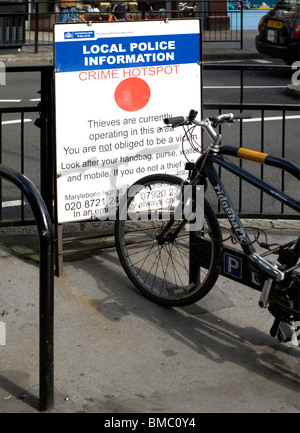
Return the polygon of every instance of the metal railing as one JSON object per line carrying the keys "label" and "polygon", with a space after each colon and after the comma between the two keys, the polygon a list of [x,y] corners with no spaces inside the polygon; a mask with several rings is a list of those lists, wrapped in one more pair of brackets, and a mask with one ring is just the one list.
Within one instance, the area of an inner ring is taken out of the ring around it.
{"label": "metal railing", "polygon": [[14,184],[22,193],[26,198],[33,212],[39,235],[40,256],[39,267],[39,382],[40,386],[39,393],[39,411],[45,411],[51,409],[54,403],[54,266],[54,255],[52,222],[49,215],[46,207],[38,191],[31,181],[22,174],[5,166],[0,163],[0,177]]}
{"label": "metal railing", "polygon": [[[225,0],[219,1],[197,0],[186,3],[188,7],[195,7],[195,11],[183,9],[179,2],[168,1],[157,2],[153,1],[150,6],[144,2],[125,2],[116,0],[108,3],[97,3],[98,8],[93,8],[84,1],[75,3],[78,11],[69,18],[82,22],[104,22],[110,20],[145,20],[175,18],[201,18],[203,27],[202,36],[202,42],[238,42],[243,49],[244,9],[237,6],[243,2]],[[28,0],[25,12],[13,12],[0,15],[0,48],[5,46],[16,47],[31,47],[36,54],[41,48],[53,46],[53,25],[60,21],[61,9],[57,6],[57,2],[49,1]],[[108,4],[116,4],[122,9],[112,14],[112,9]],[[4,36],[1,39],[1,28]]]}
{"label": "metal railing", "polygon": [[[279,219],[298,219],[299,215],[281,203],[279,207],[273,207],[273,203],[265,203],[266,195],[261,191],[254,193],[252,187],[248,184],[239,179],[238,189],[237,194],[231,194],[234,198],[235,206],[242,218]],[[280,127],[282,143],[281,154],[277,156],[285,159],[286,147],[286,141],[285,137],[286,125],[286,119],[289,113],[300,112],[300,105],[296,106],[292,104],[283,106],[274,104],[268,106],[265,104],[231,104],[206,104],[204,109],[209,110],[217,111],[221,114],[223,112],[242,112],[259,113],[258,116],[261,125],[260,130],[260,142],[259,151],[265,154],[265,146],[266,142],[264,121],[268,112],[276,113],[277,117],[282,118]],[[276,173],[276,181],[281,191],[289,193],[293,195],[298,189],[298,183],[297,179],[286,181],[287,173],[278,171]],[[243,122],[241,122],[239,138],[234,140],[233,146],[242,147],[245,140],[243,138]],[[260,168],[259,176],[261,180],[265,180],[267,168],[262,165]],[[218,217],[226,217],[219,201],[216,209]],[[255,194],[255,205],[251,204],[251,210],[246,209],[246,202]],[[274,184],[274,179],[272,173],[268,175],[269,179],[269,183]],[[220,167],[220,178],[223,170]],[[244,161],[240,161],[241,167]],[[274,153],[268,152],[269,154],[274,155]]]}
{"label": "metal railing", "polygon": [[[255,141],[256,150],[262,152],[266,152],[278,157],[291,159],[291,148],[297,149],[291,141],[287,138],[289,130],[287,123],[289,115],[297,116],[300,111],[300,104],[285,104],[245,103],[245,74],[252,71],[266,73],[283,73],[291,70],[289,66],[265,65],[244,65],[222,64],[212,64],[206,63],[203,67],[204,71],[214,70],[223,73],[226,71],[239,71],[239,80],[237,83],[240,87],[238,102],[216,103],[204,103],[203,107],[205,115],[209,113],[221,112],[245,112],[250,113],[256,118],[257,130],[259,137],[259,141]],[[231,196],[235,198],[234,202],[235,206],[242,218],[298,219],[300,217],[283,204],[274,206],[272,202],[266,200],[266,194],[254,191],[250,185],[243,181],[239,180],[238,187],[233,193],[233,185],[226,186]],[[240,122],[239,135],[233,137],[231,132],[227,132],[227,136],[224,128],[222,129],[224,142],[239,147],[249,147],[248,141],[250,133],[246,131],[246,127],[247,123]],[[289,193],[293,195],[298,189],[298,182],[285,173],[277,170],[275,174],[277,186],[281,191]],[[278,134],[278,142],[280,139],[280,149],[275,150],[273,144],[267,148],[267,144],[270,143],[266,126],[268,116],[276,117],[272,123],[276,122]],[[258,172],[254,164],[250,164],[251,166],[247,168],[262,179],[274,183],[274,172],[262,164]],[[255,193],[255,206],[252,205],[247,208],[247,200]],[[221,209],[220,203],[215,207],[219,217],[223,217],[224,213]],[[240,161],[240,165],[243,166],[243,161]],[[210,198],[214,199],[213,194]],[[297,132],[295,138],[297,141]]]}
{"label": "metal railing", "polygon": [[[53,73],[53,66],[28,66],[20,67],[6,67],[6,74],[14,73],[37,72],[41,75],[38,84],[40,96],[40,101],[37,105],[31,106],[22,106],[0,107],[0,164],[3,163],[6,151],[3,127],[3,119],[5,115],[13,114],[18,116],[20,121],[18,146],[19,144],[19,157],[14,168],[22,174],[26,175],[31,179],[31,173],[27,173],[25,161],[26,157],[26,144],[28,143],[29,137],[25,127],[25,115],[29,113],[34,113],[39,116],[37,125],[40,129],[38,146],[40,149],[40,156],[37,169],[40,174],[39,178],[36,184],[39,189],[51,218],[53,219],[53,198],[54,192],[53,168],[54,160],[53,121],[52,81]],[[8,218],[3,215],[3,189],[1,179],[0,180],[0,226],[26,225],[30,225],[34,222],[32,216],[26,212],[27,205],[23,195],[20,193],[19,202],[20,202],[18,215],[13,218]]]}
{"label": "metal railing", "polygon": [[[26,67],[7,67],[7,73],[38,71],[41,73],[41,80],[39,84],[41,90],[41,103],[33,107],[22,107],[0,108],[0,120],[5,113],[19,113],[21,117],[20,134],[21,167],[13,167],[31,178],[31,174],[24,169],[24,159],[26,155],[26,147],[24,143],[30,139],[26,136],[26,130],[24,126],[24,113],[40,113],[40,158],[39,163],[40,179],[39,186],[41,195],[53,221],[57,211],[53,208],[54,188],[54,156],[55,148],[53,129],[53,106],[51,86],[52,84],[53,66],[30,66]],[[245,110],[255,112],[255,116],[260,118],[260,128],[259,141],[257,150],[264,151],[266,142],[265,131],[265,117],[267,112],[274,112],[282,120],[277,120],[282,135],[277,140],[279,149],[276,156],[289,158],[287,151],[291,146],[287,133],[287,114],[299,113],[300,109],[298,104],[293,104],[282,106],[278,104],[250,104],[244,102],[244,75],[247,70],[256,71],[280,72],[290,70],[289,66],[268,66],[258,65],[253,66],[245,65],[203,64],[204,73],[209,70],[219,70],[222,74],[223,70],[235,70],[240,72],[240,84],[239,101],[234,103],[203,103],[204,114],[218,110],[241,111]],[[260,197],[260,204],[255,212],[244,208],[243,199],[246,190],[243,183],[233,194],[238,197],[239,203],[236,205],[242,217],[265,218],[292,218],[296,216],[286,212],[284,208],[273,210],[272,205],[267,203],[268,209],[263,204],[265,198]],[[21,211],[20,217],[11,219],[3,217],[3,191],[0,187],[0,227],[18,225],[26,225],[34,223],[32,218],[26,219],[24,210],[25,202],[22,196],[20,205]],[[0,123],[0,163],[3,163],[5,151],[3,144],[3,128]],[[239,141],[236,145],[242,145],[245,141],[245,127],[241,126]],[[283,174],[282,180],[278,181],[285,190],[286,185]]]}

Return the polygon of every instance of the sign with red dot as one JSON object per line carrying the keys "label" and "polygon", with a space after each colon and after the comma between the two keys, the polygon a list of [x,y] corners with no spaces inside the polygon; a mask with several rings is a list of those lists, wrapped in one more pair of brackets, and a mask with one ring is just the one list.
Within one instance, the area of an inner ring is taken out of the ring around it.
{"label": "sign with red dot", "polygon": [[145,107],[148,102],[150,98],[151,93],[150,88],[148,84],[144,79],[136,77],[130,77],[132,78],[127,78],[120,82],[116,88],[114,96],[116,104],[122,109],[129,112],[135,112],[140,110]]}
{"label": "sign with red dot", "polygon": [[[183,141],[184,131],[165,127],[163,119],[171,116],[188,115],[190,108],[202,113],[201,21],[197,19],[163,20],[150,21],[73,23],[54,24],[56,155],[58,223],[96,219],[114,219],[119,199],[130,185],[141,177],[155,173],[168,173],[182,177],[186,176],[183,150],[192,162],[198,155],[194,148],[190,148],[188,143]],[[201,131],[195,131],[195,139],[201,148]]]}

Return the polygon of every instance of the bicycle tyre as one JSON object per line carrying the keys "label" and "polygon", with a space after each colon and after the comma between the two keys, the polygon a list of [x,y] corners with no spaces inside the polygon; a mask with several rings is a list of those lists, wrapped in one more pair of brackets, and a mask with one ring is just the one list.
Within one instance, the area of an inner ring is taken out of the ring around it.
{"label": "bicycle tyre", "polygon": [[[120,261],[125,272],[131,281],[146,297],[159,304],[170,306],[182,306],[194,303],[204,297],[214,285],[219,275],[222,263],[223,247],[220,226],[211,205],[204,198],[204,224],[200,237],[198,232],[183,231],[173,242],[160,244],[155,240],[157,235],[169,220],[153,219],[144,219],[135,214],[133,219],[127,216],[144,206],[149,215],[160,215],[152,209],[155,200],[162,196],[168,197],[168,201],[176,200],[183,183],[182,179],[172,175],[164,174],[153,174],[145,177],[134,183],[131,188],[134,193],[126,194],[122,199],[118,208],[115,226],[115,237],[116,247]],[[205,255],[205,269],[196,262],[195,257],[200,258]],[[191,277],[191,267],[197,272],[197,277]],[[197,244],[197,255],[193,250]],[[119,214],[125,211],[125,218]],[[176,226],[183,220],[176,220]],[[145,197],[150,198],[145,203]],[[169,213],[174,207],[170,206]]]}

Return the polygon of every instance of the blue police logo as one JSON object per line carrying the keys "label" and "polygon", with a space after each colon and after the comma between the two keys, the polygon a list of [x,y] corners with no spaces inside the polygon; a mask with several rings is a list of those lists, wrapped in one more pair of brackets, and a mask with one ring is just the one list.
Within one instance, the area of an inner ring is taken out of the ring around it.
{"label": "blue police logo", "polygon": [[69,31],[68,32],[64,32],[64,39],[73,39],[74,37],[74,33]]}

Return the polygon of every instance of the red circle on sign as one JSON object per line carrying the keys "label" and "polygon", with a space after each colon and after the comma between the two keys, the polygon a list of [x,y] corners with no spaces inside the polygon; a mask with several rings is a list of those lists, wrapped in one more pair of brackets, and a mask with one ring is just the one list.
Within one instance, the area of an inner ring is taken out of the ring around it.
{"label": "red circle on sign", "polygon": [[115,91],[114,97],[117,104],[120,108],[126,111],[137,111],[145,107],[148,102],[150,98],[151,91],[149,85],[145,81],[141,79],[136,77],[132,77],[124,80],[120,82]]}

